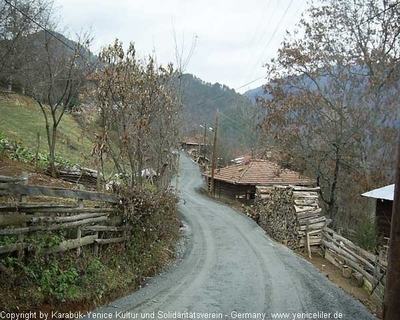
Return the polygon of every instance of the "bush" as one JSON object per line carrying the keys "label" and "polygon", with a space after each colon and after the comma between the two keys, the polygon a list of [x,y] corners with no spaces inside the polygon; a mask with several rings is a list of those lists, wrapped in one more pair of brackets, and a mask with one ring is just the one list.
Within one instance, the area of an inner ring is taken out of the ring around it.
{"label": "bush", "polygon": [[[132,230],[128,232],[130,236],[130,241],[101,246],[97,256],[93,256],[93,248],[89,246],[81,248],[81,256],[76,257],[76,251],[72,250],[53,255],[42,254],[40,248],[57,245],[66,238],[60,233],[42,233],[31,237],[26,236],[24,241],[40,249],[35,251],[26,251],[21,255],[16,252],[9,255],[0,257],[0,264],[5,272],[0,272],[0,281],[2,288],[0,295],[0,310],[13,310],[18,307],[28,309],[32,306],[50,302],[55,306],[61,307],[64,303],[79,302],[85,302],[92,306],[106,303],[111,298],[115,298],[116,293],[120,294],[136,288],[145,280],[159,271],[173,259],[175,246],[180,234],[180,221],[177,215],[177,208],[178,198],[171,192],[145,188],[142,190],[134,189],[122,191],[121,198],[121,208],[124,219],[128,225],[132,226]],[[0,244],[11,244],[17,242],[17,237],[0,237]],[[102,233],[106,237],[116,236],[114,232],[108,235]],[[19,289],[23,286],[24,290]]]}
{"label": "bush", "polygon": [[378,247],[380,241],[376,222],[374,219],[366,215],[364,215],[361,220],[356,230],[356,243],[361,247],[366,250],[373,251]]}

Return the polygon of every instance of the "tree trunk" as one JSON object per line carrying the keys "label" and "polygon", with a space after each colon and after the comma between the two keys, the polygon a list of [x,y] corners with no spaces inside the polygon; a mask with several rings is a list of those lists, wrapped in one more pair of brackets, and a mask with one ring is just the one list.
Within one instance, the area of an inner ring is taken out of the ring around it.
{"label": "tree trunk", "polygon": [[336,199],[336,195],[337,185],[339,178],[339,174],[341,162],[341,159],[340,150],[338,146],[336,146],[335,155],[335,165],[333,177],[333,181],[331,185],[330,191],[329,210],[329,215],[335,227],[337,222],[336,219],[337,214],[338,210],[338,207]]}
{"label": "tree trunk", "polygon": [[52,177],[57,178],[57,172],[55,164],[55,152],[57,133],[57,126],[53,124],[53,128],[52,132],[50,146],[49,144],[50,150],[49,148],[50,154],[50,165],[51,173]]}

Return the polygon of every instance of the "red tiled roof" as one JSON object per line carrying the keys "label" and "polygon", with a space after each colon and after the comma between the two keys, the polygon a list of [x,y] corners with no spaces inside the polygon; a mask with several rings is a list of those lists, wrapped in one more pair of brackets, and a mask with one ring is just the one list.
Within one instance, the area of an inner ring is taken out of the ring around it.
{"label": "red tiled roof", "polygon": [[[284,184],[305,185],[309,185],[314,184],[312,180],[306,177],[302,176],[297,172],[290,170],[281,168],[278,164],[267,160],[257,159],[253,159],[243,163],[229,166],[215,170],[214,178],[217,180],[221,180],[230,183],[235,184],[258,185]],[[211,176],[211,172],[207,172],[203,175],[210,177]]]}

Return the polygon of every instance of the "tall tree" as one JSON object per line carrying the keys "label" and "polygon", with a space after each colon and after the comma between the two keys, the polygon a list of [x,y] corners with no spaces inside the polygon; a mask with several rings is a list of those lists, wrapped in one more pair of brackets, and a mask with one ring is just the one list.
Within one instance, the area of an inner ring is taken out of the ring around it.
{"label": "tall tree", "polygon": [[348,0],[344,1],[330,0],[313,1],[293,34],[288,34],[279,51],[277,59],[267,65],[269,82],[264,88],[273,98],[260,101],[267,113],[265,128],[270,137],[292,160],[292,165],[316,178],[321,187],[322,198],[332,219],[337,227],[340,222],[338,218],[343,212],[343,201],[350,185],[358,192],[361,181],[367,185],[371,185],[377,182],[376,178],[389,179],[393,173],[393,161],[392,144],[395,139],[398,113],[399,59],[400,6],[395,1],[379,0]]}
{"label": "tall tree", "polygon": [[112,159],[116,169],[125,178],[128,185],[142,187],[144,180],[144,176],[149,172],[150,166],[154,168],[159,178],[163,176],[167,167],[171,165],[171,157],[172,148],[177,148],[178,138],[178,131],[177,120],[179,113],[179,107],[177,103],[174,88],[174,80],[175,72],[171,63],[166,67],[156,65],[154,58],[149,56],[147,60],[137,60],[134,44],[132,42],[125,53],[121,42],[116,40],[114,44],[104,49],[100,55],[100,59],[103,65],[103,69],[92,76],[97,86],[94,98],[101,111],[101,123],[102,131],[98,136],[100,145],[106,146],[105,150]]}

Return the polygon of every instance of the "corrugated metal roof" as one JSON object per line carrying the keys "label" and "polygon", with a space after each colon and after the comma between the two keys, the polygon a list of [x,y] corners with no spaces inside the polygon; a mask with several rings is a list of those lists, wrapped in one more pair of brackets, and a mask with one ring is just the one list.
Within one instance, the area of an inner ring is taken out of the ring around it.
{"label": "corrugated metal roof", "polygon": [[[260,185],[280,184],[309,185],[313,184],[312,180],[306,177],[302,176],[297,172],[290,170],[281,168],[278,164],[267,160],[257,159],[253,159],[243,163],[229,166],[216,170],[214,175],[215,179],[224,181],[235,184]],[[208,172],[203,175],[210,177],[212,173]]]}
{"label": "corrugated metal roof", "polygon": [[394,184],[392,184],[384,187],[372,190],[368,192],[362,194],[362,196],[376,199],[380,199],[389,200],[393,201],[394,197]]}

